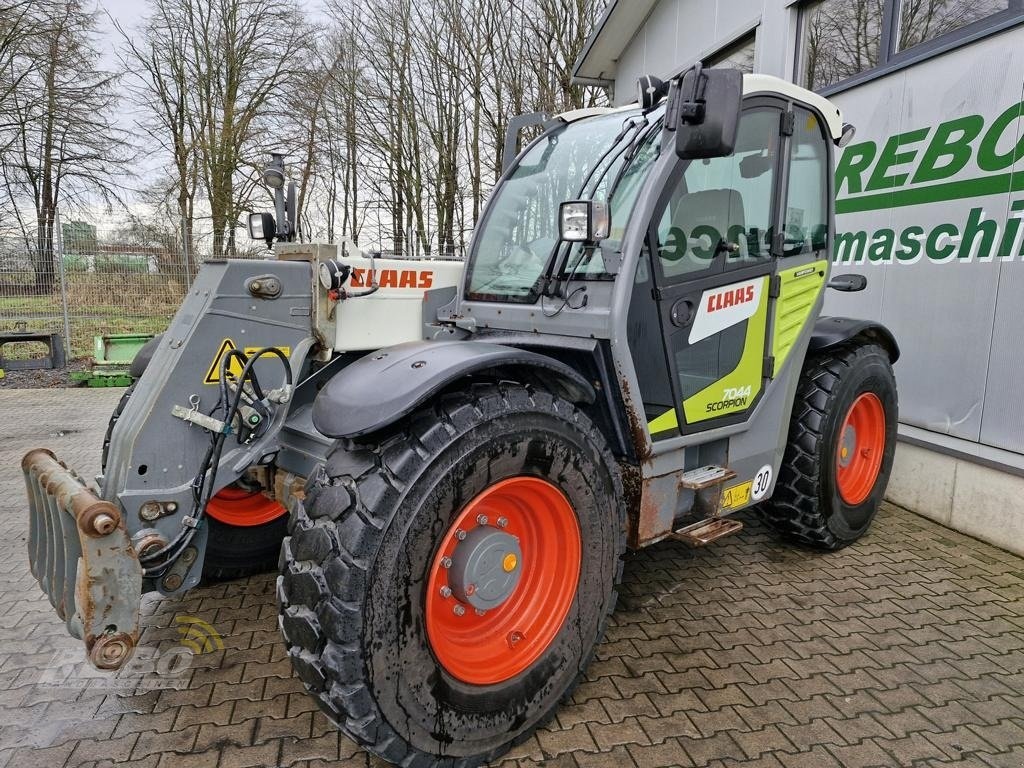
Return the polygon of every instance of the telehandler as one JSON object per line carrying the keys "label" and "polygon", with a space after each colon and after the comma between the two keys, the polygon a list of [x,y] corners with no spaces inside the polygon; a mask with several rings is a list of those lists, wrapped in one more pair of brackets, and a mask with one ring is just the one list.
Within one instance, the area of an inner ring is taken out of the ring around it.
{"label": "telehandler", "polygon": [[30,562],[42,587],[95,666],[117,670],[138,641],[140,596],[147,590],[177,596],[206,577],[241,576],[277,557],[280,625],[294,668],[322,709],[353,741],[402,766],[471,766],[493,760],[549,719],[583,674],[614,608],[626,550],[672,538],[698,547],[742,529],[733,512],[756,505],[767,524],[798,544],[831,551],[855,542],[872,524],[888,480],[896,444],[897,396],[892,367],[900,352],[889,330],[872,321],[820,316],[825,288],[860,290],[863,277],[829,275],[834,232],[832,153],[853,135],[831,102],[781,79],[695,65],[667,80],[642,78],[637,102],[625,107],[577,110],[553,118],[506,168],[477,227],[466,262],[367,258],[353,246],[295,244],[293,193],[286,199],[280,157],[264,176],[277,193],[277,214],[254,214],[249,221],[252,236],[278,243],[271,259],[207,261],[168,329],[135,360],[140,379],[113,417],[96,491],[42,448],[23,458],[31,512]]}

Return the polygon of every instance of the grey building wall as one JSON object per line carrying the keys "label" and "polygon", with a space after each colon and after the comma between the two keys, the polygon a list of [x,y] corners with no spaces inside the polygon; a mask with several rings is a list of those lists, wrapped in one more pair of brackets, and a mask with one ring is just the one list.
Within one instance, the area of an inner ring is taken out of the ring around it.
{"label": "grey building wall", "polygon": [[755,55],[755,71],[784,77],[793,72],[794,46],[771,44],[771,41],[795,39],[797,15],[789,10],[794,0],[660,0],[638,30],[619,60],[616,75],[615,100],[619,104],[632,100],[636,79],[643,74],[664,75],[714,53],[752,30],[757,28],[758,38]]}

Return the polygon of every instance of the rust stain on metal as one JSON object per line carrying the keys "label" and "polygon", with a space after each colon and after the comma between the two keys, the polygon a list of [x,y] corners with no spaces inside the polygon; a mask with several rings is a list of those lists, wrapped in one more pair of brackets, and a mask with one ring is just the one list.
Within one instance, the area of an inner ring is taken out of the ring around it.
{"label": "rust stain on metal", "polygon": [[[623,403],[636,456],[641,463],[645,462],[653,456],[653,447],[648,435],[646,418],[641,418],[628,397],[622,396]],[[620,391],[624,393],[628,392],[626,379],[619,378]]]}
{"label": "rust stain on metal", "polygon": [[627,544],[634,549],[635,536],[639,522],[640,501],[642,496],[642,480],[640,468],[633,464],[624,462],[620,464],[627,514]]}
{"label": "rust stain on metal", "polygon": [[89,660],[99,669],[119,669],[130,658],[138,639],[142,570],[127,534],[121,510],[115,504],[98,498],[76,474],[46,449],[34,449],[21,459],[30,511],[29,557],[32,572],[71,634],[83,640]]}
{"label": "rust stain on metal", "polygon": [[661,490],[658,483],[659,477],[643,481],[638,523],[635,533],[635,542],[632,546],[639,548],[656,542],[662,539],[671,532],[671,520],[667,525],[664,518],[675,500]]}

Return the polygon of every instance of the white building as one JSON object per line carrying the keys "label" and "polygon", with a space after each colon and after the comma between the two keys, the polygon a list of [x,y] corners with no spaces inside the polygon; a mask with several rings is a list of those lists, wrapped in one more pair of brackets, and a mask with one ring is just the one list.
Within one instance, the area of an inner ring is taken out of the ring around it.
{"label": "white building", "polygon": [[836,272],[861,272],[869,278],[868,290],[852,294],[829,293],[826,313],[880,319],[894,332],[903,353],[896,370],[900,391],[900,443],[888,498],[949,526],[1024,554],[1024,395],[1024,263],[1024,0],[611,0],[575,68],[580,82],[612,86],[616,104],[633,100],[636,78],[649,73],[663,78],[700,60],[788,78],[832,98],[858,130],[855,140],[838,156]]}

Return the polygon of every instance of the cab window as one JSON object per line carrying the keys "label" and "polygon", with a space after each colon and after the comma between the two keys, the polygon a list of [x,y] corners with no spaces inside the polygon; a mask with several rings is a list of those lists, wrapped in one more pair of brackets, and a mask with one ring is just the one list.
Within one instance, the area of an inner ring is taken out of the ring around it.
{"label": "cab window", "polygon": [[[741,117],[735,152],[729,156],[683,163],[654,217],[654,238],[658,264],[665,279],[672,281],[703,271],[715,272],[745,266],[770,258],[773,184],[779,143],[780,110],[768,107],[757,107],[745,110]],[[725,259],[714,259],[722,253]]]}
{"label": "cab window", "polygon": [[790,256],[813,253],[826,249],[828,240],[828,211],[827,204],[828,182],[828,155],[827,140],[822,122],[814,112],[794,105],[794,132],[790,143],[788,196],[785,209],[783,255]]}

